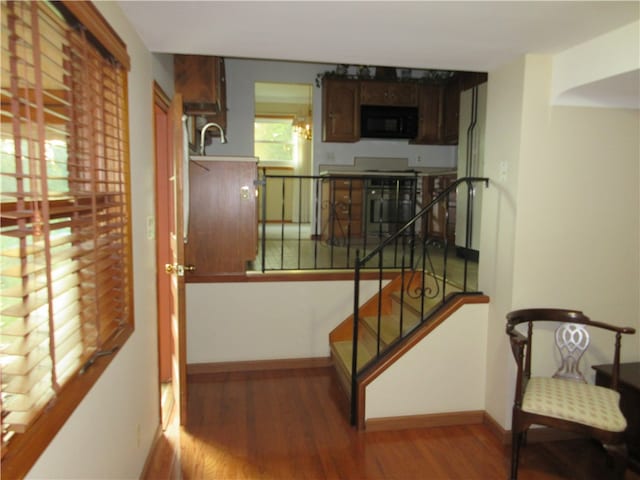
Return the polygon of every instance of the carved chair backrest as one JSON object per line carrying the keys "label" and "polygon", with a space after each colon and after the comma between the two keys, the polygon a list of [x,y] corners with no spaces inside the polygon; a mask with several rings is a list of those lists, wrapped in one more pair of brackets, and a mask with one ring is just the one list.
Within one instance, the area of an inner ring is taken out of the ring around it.
{"label": "carved chair backrest", "polygon": [[579,363],[581,358],[588,347],[590,342],[589,334],[584,325],[573,323],[563,323],[555,330],[555,342],[561,356],[562,362],[559,369],[553,376],[555,378],[562,378],[587,383],[579,368]]}

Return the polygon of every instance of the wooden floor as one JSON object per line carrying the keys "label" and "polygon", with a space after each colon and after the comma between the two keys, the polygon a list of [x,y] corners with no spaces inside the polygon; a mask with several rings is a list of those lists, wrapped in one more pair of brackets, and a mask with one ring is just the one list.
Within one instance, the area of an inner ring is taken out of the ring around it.
{"label": "wooden floor", "polygon": [[[429,479],[507,479],[510,448],[502,445],[486,426],[478,425],[382,432],[358,432],[348,425],[346,413],[346,401],[330,368],[297,370],[202,375],[189,378],[189,423],[182,431],[174,423],[160,439],[150,458],[145,479],[296,479],[396,479],[400,480]],[[610,476],[605,463],[606,458],[600,447],[585,440],[528,444],[521,452],[520,479],[606,479]],[[626,480],[640,480],[640,475],[628,470]]]}

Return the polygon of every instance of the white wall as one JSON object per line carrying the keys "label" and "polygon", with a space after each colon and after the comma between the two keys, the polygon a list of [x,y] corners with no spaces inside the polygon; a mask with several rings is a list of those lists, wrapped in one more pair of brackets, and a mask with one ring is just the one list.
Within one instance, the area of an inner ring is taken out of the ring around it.
{"label": "white wall", "polygon": [[[552,58],[545,56],[529,55],[489,74],[485,175],[493,179],[483,198],[482,258],[480,268],[480,289],[490,296],[487,368],[487,411],[506,428],[510,427],[514,376],[514,363],[504,331],[506,313],[513,309],[540,306],[581,309],[594,319],[621,325],[640,326],[640,216],[638,187],[640,177],[639,110],[551,106]],[[596,336],[593,340],[594,352],[584,359],[583,372],[592,377],[590,365],[611,362],[612,340]],[[549,342],[533,361],[542,374],[555,370],[554,346]],[[640,360],[640,343],[637,336],[623,339],[623,360]],[[506,167],[507,175],[501,178],[502,167]]]}
{"label": "white wall", "polygon": [[[640,20],[632,23],[568,49],[554,56],[553,61],[552,102],[558,105],[607,106],[619,106],[629,108],[631,104],[638,108],[638,88],[640,64]],[[604,80],[608,86],[606,90],[600,88]],[[613,85],[612,79],[620,83]]]}
{"label": "white wall", "polygon": [[30,471],[27,478],[60,478],[105,479],[138,478],[140,474],[159,423],[158,399],[157,344],[155,275],[155,243],[146,238],[146,218],[154,214],[152,103],[151,56],[122,15],[116,2],[95,2],[100,11],[125,42],[132,61],[132,69],[129,75],[129,110],[131,150],[132,216],[133,232],[135,332]]}
{"label": "white wall", "polygon": [[[321,281],[316,282],[267,282],[196,284],[187,284],[187,364],[198,363],[324,357],[329,357],[329,332],[353,312],[353,281]],[[372,296],[378,285],[377,281],[362,281],[360,288],[360,297],[363,302]]]}
{"label": "white wall", "polygon": [[253,156],[254,82],[308,83],[313,85],[313,150],[314,174],[318,173],[318,165],[352,165],[355,156],[407,158],[411,167],[453,168],[456,163],[456,148],[452,146],[410,145],[408,141],[367,139],[354,143],[322,143],[321,133],[322,117],[321,113],[322,91],[315,86],[316,77],[320,73],[334,70],[334,65],[225,58],[227,82],[228,128],[228,144],[215,143],[206,148],[207,154],[216,155],[230,155]]}
{"label": "white wall", "polygon": [[455,313],[397,361],[367,387],[365,414],[367,420],[387,417],[485,410],[485,369],[488,304],[474,304],[464,306]]}

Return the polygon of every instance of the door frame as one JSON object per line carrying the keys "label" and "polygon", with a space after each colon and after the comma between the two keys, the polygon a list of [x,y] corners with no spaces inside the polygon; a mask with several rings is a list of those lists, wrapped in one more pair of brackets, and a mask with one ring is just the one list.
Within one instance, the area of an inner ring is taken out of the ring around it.
{"label": "door frame", "polygon": [[[178,328],[172,328],[171,321],[172,298],[170,297],[172,277],[165,272],[165,265],[173,262],[171,257],[169,236],[172,218],[174,211],[168,189],[172,188],[171,179],[173,175],[175,158],[172,138],[174,128],[171,117],[171,101],[156,81],[153,85],[154,165],[155,215],[154,228],[156,252],[156,289],[158,341],[158,401],[161,425],[164,430],[167,426],[166,413],[162,411],[162,383],[168,373],[170,375],[174,399],[172,416],[177,414],[180,426],[186,422],[186,407],[181,400],[186,398],[186,383],[181,374],[186,371],[186,353],[184,348],[177,348],[178,366],[180,373],[177,379],[172,364],[175,350],[174,345],[184,345],[185,321],[184,314],[178,316]],[[165,124],[159,131],[157,112],[163,116],[162,120]],[[159,138],[159,132],[164,132],[164,138]]]}

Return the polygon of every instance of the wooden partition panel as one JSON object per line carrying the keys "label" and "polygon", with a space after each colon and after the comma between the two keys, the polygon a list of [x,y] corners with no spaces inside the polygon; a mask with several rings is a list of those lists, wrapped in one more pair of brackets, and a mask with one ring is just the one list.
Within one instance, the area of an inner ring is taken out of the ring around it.
{"label": "wooden partition panel", "polygon": [[245,272],[247,262],[255,259],[257,250],[257,207],[256,193],[257,167],[255,159],[241,157],[237,159],[207,161],[209,160],[195,160],[190,162],[190,212],[188,241],[185,246],[186,254],[186,264],[195,266],[195,270],[187,273],[187,281],[198,281],[198,277],[223,274],[236,274]]}

